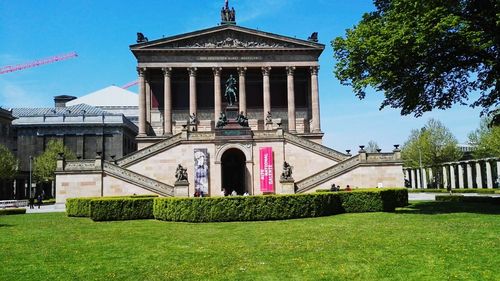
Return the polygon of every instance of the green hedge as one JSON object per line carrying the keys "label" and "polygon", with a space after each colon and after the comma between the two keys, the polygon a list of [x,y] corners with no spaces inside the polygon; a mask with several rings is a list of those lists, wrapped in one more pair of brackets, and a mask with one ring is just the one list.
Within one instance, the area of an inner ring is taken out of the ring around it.
{"label": "green hedge", "polygon": [[153,213],[153,197],[144,197],[140,198],[113,198],[95,199],[90,201],[90,218],[95,221],[110,221],[125,220],[148,219],[154,218]]}
{"label": "green hedge", "polygon": [[325,216],[347,212],[368,212],[393,211],[398,204],[396,195],[401,189],[362,189],[350,192],[330,192],[307,194],[262,196],[234,197],[200,198],[155,198],[154,203],[154,215],[156,219],[168,221],[201,222],[247,221],[266,220],[274,220],[313,217]]}
{"label": "green hedge", "polygon": [[[382,189],[376,188],[360,188],[356,189],[353,189],[352,192],[375,191],[385,190],[386,191],[390,190],[390,191],[396,193],[394,194],[396,201],[396,207],[404,207],[408,205],[408,192],[409,190],[405,188],[380,188]],[[315,191],[318,193],[327,193],[333,192],[328,189],[319,189]],[[342,192],[346,192],[343,190],[339,191]]]}
{"label": "green hedge", "polygon": [[[452,189],[451,192],[454,193],[474,193],[487,194],[491,194],[500,193],[500,190],[496,189],[474,189],[470,188],[472,189]],[[408,189],[409,194],[410,193],[420,193],[424,192],[433,193],[448,193],[450,192],[446,189]]]}
{"label": "green hedge", "polygon": [[10,209],[0,209],[0,215],[9,215],[24,214],[26,213],[26,209],[24,208],[14,208]]}
{"label": "green hedge", "polygon": [[500,197],[478,196],[473,196],[453,195],[436,195],[435,200],[439,202],[454,202],[475,203],[488,203],[500,205]]}
{"label": "green hedge", "polygon": [[67,216],[74,217],[90,217],[91,214],[90,203],[93,200],[99,199],[114,198],[150,198],[159,197],[156,195],[135,195],[131,196],[120,196],[98,197],[90,197],[70,198],[66,200],[66,212]]}

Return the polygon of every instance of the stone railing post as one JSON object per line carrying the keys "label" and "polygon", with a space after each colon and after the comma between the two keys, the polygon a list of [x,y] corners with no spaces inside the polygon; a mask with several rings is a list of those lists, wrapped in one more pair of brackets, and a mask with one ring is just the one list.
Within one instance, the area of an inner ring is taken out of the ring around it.
{"label": "stone railing post", "polygon": [[103,166],[102,161],[103,163],[102,156],[102,152],[98,152],[96,153],[95,164],[95,169],[98,170],[102,170]]}
{"label": "stone railing post", "polygon": [[360,145],[359,148],[361,149],[357,152],[359,153],[359,157],[360,163],[367,162],[367,154],[365,150],[364,149],[365,146],[364,145]]}
{"label": "stone railing post", "polygon": [[65,169],[65,160],[64,153],[59,153],[58,156],[56,163],[56,171],[64,171]]}

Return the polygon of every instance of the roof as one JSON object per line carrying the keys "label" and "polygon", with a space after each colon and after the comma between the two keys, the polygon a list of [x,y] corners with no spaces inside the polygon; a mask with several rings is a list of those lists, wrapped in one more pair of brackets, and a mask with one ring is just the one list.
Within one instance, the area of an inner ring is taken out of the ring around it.
{"label": "roof", "polygon": [[67,106],[73,106],[79,104],[85,104],[95,106],[114,106],[118,107],[123,106],[138,106],[138,95],[135,93],[121,88],[116,86],[110,86],[105,88],[91,93],[71,101],[67,103]]}
{"label": "roof", "polygon": [[86,104],[80,104],[72,106],[65,107],[61,107],[41,108],[12,108],[12,115],[17,118],[22,117],[47,116],[61,116],[63,115],[68,116],[91,115],[115,115],[117,114],[112,114],[105,111],[96,107]]}
{"label": "roof", "polygon": [[[322,51],[325,47],[325,45],[316,42],[270,33],[235,25],[221,25],[215,27],[182,34],[142,43],[135,44],[130,46],[132,51],[151,50],[168,49],[172,47],[178,49],[187,49],[196,50],[198,46],[179,46],[175,43],[198,38],[206,38],[218,33],[230,31],[236,32],[239,34],[245,34],[258,38],[270,40],[263,44],[252,45],[249,49],[259,50],[260,49],[269,49],[269,48],[277,50],[291,50],[299,48],[303,48],[313,50],[318,50]],[[213,48],[225,48],[232,49],[239,46],[233,43],[235,46],[216,46]],[[279,48],[272,47],[267,43],[278,43]],[[247,48],[249,46],[242,46]]]}

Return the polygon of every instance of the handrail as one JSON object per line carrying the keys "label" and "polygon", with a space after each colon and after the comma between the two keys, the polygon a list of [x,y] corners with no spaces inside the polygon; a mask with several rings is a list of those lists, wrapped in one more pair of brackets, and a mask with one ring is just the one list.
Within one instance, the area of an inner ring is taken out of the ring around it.
{"label": "handrail", "polygon": [[164,183],[158,181],[123,168],[108,162],[103,162],[103,168],[104,172],[117,177],[123,180],[137,185],[143,188],[163,196],[167,196],[170,197],[174,196],[174,187]]}
{"label": "handrail", "polygon": [[296,136],[290,133],[284,132],[284,136],[285,140],[301,147],[305,149],[335,161],[339,162],[349,158],[349,156],[335,150],[314,142],[302,137]]}
{"label": "handrail", "polygon": [[360,158],[358,154],[354,156],[336,164],[313,175],[301,180],[296,183],[297,193],[301,193],[311,189],[337,176],[346,172],[356,166],[360,164]]}
{"label": "handrail", "polygon": [[181,133],[173,136],[167,139],[130,154],[116,161],[118,166],[127,167],[145,158],[150,156],[161,152],[181,142],[182,138],[183,140]]}

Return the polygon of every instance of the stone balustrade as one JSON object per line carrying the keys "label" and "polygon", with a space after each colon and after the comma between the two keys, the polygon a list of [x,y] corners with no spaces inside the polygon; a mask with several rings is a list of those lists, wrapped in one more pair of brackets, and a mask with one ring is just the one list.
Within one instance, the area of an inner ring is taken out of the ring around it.
{"label": "stone balustrade", "polygon": [[488,158],[482,159],[444,163],[436,167],[408,168],[404,169],[405,180],[408,186],[413,189],[442,188],[461,189],[466,188],[471,189],[475,188],[479,189],[486,188],[500,188],[500,158]]}

